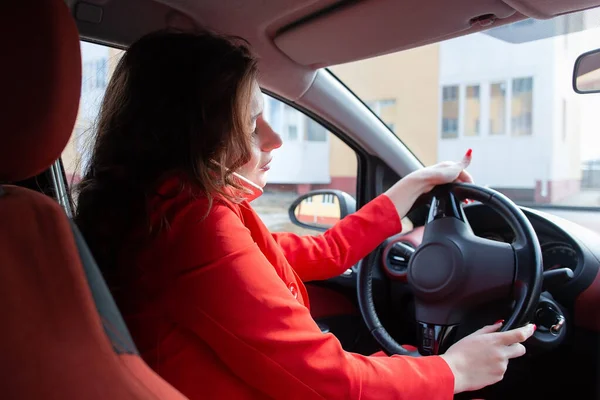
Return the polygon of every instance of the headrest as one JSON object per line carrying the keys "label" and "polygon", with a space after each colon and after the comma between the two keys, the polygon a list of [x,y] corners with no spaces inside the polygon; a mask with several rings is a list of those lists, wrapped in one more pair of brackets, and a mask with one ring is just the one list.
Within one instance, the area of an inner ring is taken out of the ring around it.
{"label": "headrest", "polygon": [[0,68],[1,91],[0,96],[0,181],[15,181],[34,176],[47,168],[60,156],[72,133],[78,110],[81,85],[81,60],[78,30],[68,8],[63,0],[39,0],[35,1],[14,1],[4,2],[0,20],[3,27],[0,42],[3,58]]}

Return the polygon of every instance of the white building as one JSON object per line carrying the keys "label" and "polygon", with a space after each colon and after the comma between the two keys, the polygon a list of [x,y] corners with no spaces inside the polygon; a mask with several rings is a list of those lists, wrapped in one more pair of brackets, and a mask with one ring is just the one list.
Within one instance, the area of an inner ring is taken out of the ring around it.
{"label": "white building", "polygon": [[[455,159],[468,148],[473,148],[474,161],[470,169],[477,183],[490,186],[509,194],[513,199],[546,203],[559,201],[579,191],[581,175],[582,152],[581,143],[590,143],[583,138],[591,137],[600,122],[600,111],[582,106],[583,98],[572,90],[571,81],[573,67],[576,57],[584,51],[600,46],[600,37],[597,29],[519,43],[510,42],[518,38],[535,39],[537,35],[564,29],[565,20],[537,21],[528,20],[511,26],[496,29],[488,34],[477,34],[443,42],[440,46],[440,138],[438,149],[438,160]],[[582,20],[576,17],[569,22],[583,24]],[[584,154],[584,158],[591,158],[591,154]]]}
{"label": "white building", "polygon": [[330,136],[324,128],[298,111],[275,99],[265,95],[264,100],[265,105],[263,115],[273,129],[281,135],[284,145],[275,151],[269,174],[269,183],[274,185],[289,184],[295,185],[304,184],[327,184],[331,183],[330,170]]}

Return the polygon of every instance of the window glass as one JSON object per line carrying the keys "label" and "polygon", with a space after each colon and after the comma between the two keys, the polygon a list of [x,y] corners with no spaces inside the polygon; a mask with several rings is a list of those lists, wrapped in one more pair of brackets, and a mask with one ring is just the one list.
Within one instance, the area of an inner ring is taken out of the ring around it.
{"label": "window glass", "polygon": [[477,136],[480,132],[480,116],[481,112],[480,93],[480,85],[471,85],[466,87],[465,116],[465,136]]}
{"label": "window glass", "polygon": [[446,86],[442,88],[442,117],[441,138],[458,138],[459,114],[459,86]]}
{"label": "window glass", "polygon": [[120,50],[105,46],[84,42],[80,42],[82,61],[82,84],[79,110],[72,136],[61,156],[69,185],[79,182],[89,160],[90,149],[94,127],[100,108],[101,102],[110,78],[123,52]]}
{"label": "window glass", "polygon": [[516,136],[532,135],[532,120],[533,106],[532,102],[533,98],[533,78],[518,78],[512,80],[512,109],[511,118],[512,134]]}
{"label": "window glass", "polygon": [[[316,122],[309,118],[305,117],[305,124],[306,128],[305,135],[306,140],[312,142],[327,142],[328,137],[328,133],[325,128]],[[296,111],[296,113],[301,114]]]}
{"label": "window glass", "polygon": [[394,132],[411,151],[427,166],[446,160],[459,160],[467,149],[473,148],[474,160],[469,170],[476,182],[500,191],[519,204],[538,207],[558,214],[557,207],[545,208],[546,205],[577,207],[600,207],[600,111],[600,95],[578,95],[572,88],[573,65],[578,56],[587,51],[600,47],[600,8],[543,20],[526,20],[400,52],[330,67],[330,71],[346,85],[376,113],[380,113],[381,105],[377,101],[385,100],[396,104],[394,121],[381,118],[386,123],[394,123]]}
{"label": "window glass", "polygon": [[395,123],[397,116],[397,108],[396,99],[381,99],[367,102],[367,104],[378,117],[393,131],[394,131],[395,127]]}
{"label": "window glass", "polygon": [[[291,222],[288,214],[290,206],[297,197],[312,190],[324,189],[328,188],[342,190],[355,197],[357,180],[357,156],[353,150],[321,125],[297,110],[280,101],[265,95],[264,117],[283,138],[283,146],[275,151],[269,174],[269,181],[264,194],[253,202],[253,206],[271,231],[291,231],[303,234],[318,234],[322,232],[296,226]],[[78,183],[89,159],[94,130],[94,126],[107,85],[121,55],[122,51],[99,45],[81,42],[83,72],[81,100],[76,125],[70,141],[62,154],[62,159],[69,184]],[[320,196],[320,201],[324,206],[331,207],[338,201],[332,195]],[[383,102],[382,106],[384,111],[393,104]]]}
{"label": "window glass", "polygon": [[[289,219],[289,208],[298,197],[313,190],[326,189],[336,189],[341,190],[355,197],[357,181],[357,157],[355,152],[342,141],[317,122],[293,108],[265,94],[265,104],[268,104],[263,115],[275,131],[280,133],[293,124],[298,130],[297,141],[282,135],[283,143],[282,147],[274,151],[267,185],[263,195],[252,202],[253,207],[272,232],[295,232],[299,234],[318,234],[322,232],[296,226]],[[324,207],[332,207],[338,204],[334,195],[321,195],[307,198],[304,204],[317,202]]]}
{"label": "window glass", "polygon": [[492,83],[490,87],[490,135],[500,135],[505,134],[506,108],[506,82],[499,82],[497,83]]}

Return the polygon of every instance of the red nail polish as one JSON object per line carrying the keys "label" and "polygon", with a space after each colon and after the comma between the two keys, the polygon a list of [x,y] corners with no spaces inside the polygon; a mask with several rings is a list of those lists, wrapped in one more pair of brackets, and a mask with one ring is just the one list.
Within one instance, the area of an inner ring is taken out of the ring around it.
{"label": "red nail polish", "polygon": [[533,324],[533,331],[535,332],[537,329],[537,325],[535,324]]}
{"label": "red nail polish", "polygon": [[502,319],[497,321],[493,324],[504,323],[505,320]]}
{"label": "red nail polish", "polygon": [[472,149],[468,149],[466,153],[467,158],[468,157],[471,157],[472,153]]}

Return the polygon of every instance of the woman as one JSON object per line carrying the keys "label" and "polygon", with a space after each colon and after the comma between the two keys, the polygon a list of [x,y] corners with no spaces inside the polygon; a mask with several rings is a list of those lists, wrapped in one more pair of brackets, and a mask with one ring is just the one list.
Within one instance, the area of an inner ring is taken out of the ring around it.
{"label": "woman", "polygon": [[209,34],[155,33],[134,43],[119,62],[104,97],[91,162],[79,189],[77,221],[105,273],[143,357],[163,377],[191,399],[218,398],[230,399],[280,398],[447,399],[454,393],[480,388],[501,380],[509,359],[525,354],[521,343],[534,332],[532,324],[510,332],[496,333],[501,324],[490,325],[456,343],[444,355],[418,358],[402,357],[371,357],[345,352],[332,334],[322,334],[310,315],[309,300],[302,281],[331,278],[363,258],[386,238],[401,231],[401,219],[419,195],[442,183],[471,180],[465,170],[471,159],[469,152],[463,161],[443,163],[414,172],[320,237],[301,237],[291,234],[270,234],[248,202],[264,187],[272,150],[281,146],[281,139],[262,118],[262,98],[257,82],[256,60],[243,41]]}

